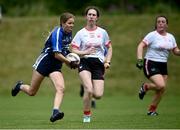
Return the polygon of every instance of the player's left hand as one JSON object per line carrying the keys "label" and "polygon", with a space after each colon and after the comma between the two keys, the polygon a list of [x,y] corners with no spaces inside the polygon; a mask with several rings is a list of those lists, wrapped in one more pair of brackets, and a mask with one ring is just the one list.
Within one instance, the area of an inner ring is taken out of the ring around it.
{"label": "player's left hand", "polygon": [[105,62],[104,65],[105,69],[111,68],[110,67],[110,62]]}
{"label": "player's left hand", "polygon": [[136,67],[140,69],[140,71],[143,67],[143,60],[142,59],[138,59],[136,65]]}

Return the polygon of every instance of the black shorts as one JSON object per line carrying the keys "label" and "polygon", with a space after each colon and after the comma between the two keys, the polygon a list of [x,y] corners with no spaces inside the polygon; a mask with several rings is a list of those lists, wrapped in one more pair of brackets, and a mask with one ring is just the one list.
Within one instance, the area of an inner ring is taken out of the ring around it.
{"label": "black shorts", "polygon": [[154,75],[159,74],[164,75],[168,75],[167,64],[167,62],[158,62],[145,59],[144,60],[144,68],[143,66],[144,73],[147,78],[149,78]]}
{"label": "black shorts", "polygon": [[60,71],[61,73],[61,70],[60,70],[62,67],[62,62],[58,60],[54,57],[54,55],[47,53],[42,53],[37,59],[34,65],[33,66],[34,69],[44,76],[49,76],[49,74],[55,71]]}
{"label": "black shorts", "polygon": [[97,80],[104,80],[104,74],[105,70],[104,65],[98,58],[82,58],[80,62],[79,69],[78,67],[79,72],[84,71],[82,70],[86,70],[90,72],[91,72],[92,76],[92,79]]}

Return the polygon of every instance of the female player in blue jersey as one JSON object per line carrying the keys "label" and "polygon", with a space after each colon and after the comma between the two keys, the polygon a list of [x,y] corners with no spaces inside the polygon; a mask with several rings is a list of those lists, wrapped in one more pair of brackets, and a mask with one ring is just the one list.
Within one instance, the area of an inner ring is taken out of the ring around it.
{"label": "female player in blue jersey", "polygon": [[[155,23],[155,30],[147,34],[144,38],[139,44],[137,48],[137,62],[136,66],[140,69],[142,69],[143,68],[145,76],[150,80],[150,83],[143,83],[141,87],[140,86],[139,97],[142,100],[147,92],[151,90],[155,91],[155,93],[152,101],[149,107],[147,115],[151,116],[155,116],[159,114],[156,111],[158,106],[160,102],[166,87],[168,76],[167,64],[168,58],[169,53],[171,52],[176,55],[180,56],[180,50],[177,45],[176,41],[173,35],[167,32],[168,24],[168,19],[164,16],[161,16],[161,15],[156,18]],[[143,62],[143,51],[146,47],[147,48],[145,56]]]}
{"label": "female player in blue jersey", "polygon": [[41,83],[45,77],[49,77],[52,81],[55,87],[56,91],[54,101],[53,112],[51,118],[50,116],[50,121],[53,122],[55,121],[63,118],[64,114],[63,112],[58,109],[60,108],[63,98],[65,85],[64,84],[64,79],[61,70],[63,62],[64,63],[69,67],[75,69],[78,65],[75,63],[70,61],[65,57],[69,52],[69,44],[71,43],[72,37],[72,31],[74,24],[74,15],[70,13],[66,12],[68,13],[63,13],[60,18],[60,27],[56,27],[50,34],[47,39],[45,43],[45,46],[43,50],[33,66],[34,70],[33,71],[32,77],[30,85],[25,84],[21,81],[18,81],[14,88],[13,88],[11,92],[12,96],[15,96],[21,91],[25,92],[27,95],[34,96],[37,92],[39,88]]}

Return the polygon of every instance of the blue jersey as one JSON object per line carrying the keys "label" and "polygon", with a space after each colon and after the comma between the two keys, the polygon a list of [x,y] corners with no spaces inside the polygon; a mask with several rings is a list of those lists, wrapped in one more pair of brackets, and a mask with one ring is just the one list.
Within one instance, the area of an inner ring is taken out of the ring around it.
{"label": "blue jersey", "polygon": [[47,53],[45,52],[51,53],[58,52],[65,56],[69,53],[69,44],[71,43],[72,39],[72,33],[65,33],[62,27],[56,27],[51,33],[48,37],[46,41],[45,46],[43,50],[43,53]]}
{"label": "blue jersey", "polygon": [[45,46],[41,54],[36,60],[35,65],[34,63],[33,68],[37,71],[42,75],[45,76],[49,76],[49,74],[55,71],[61,71],[62,66],[62,62],[54,57],[54,53],[56,52],[60,53],[65,56],[69,53],[69,44],[71,43],[72,37],[72,33],[65,33],[62,27],[56,27],[50,34],[47,39],[45,43]]}

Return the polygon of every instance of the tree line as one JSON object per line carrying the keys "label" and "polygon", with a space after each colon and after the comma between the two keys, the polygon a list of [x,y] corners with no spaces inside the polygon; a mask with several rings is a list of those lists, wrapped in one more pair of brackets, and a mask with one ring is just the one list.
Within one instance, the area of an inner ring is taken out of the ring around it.
{"label": "tree line", "polygon": [[39,15],[58,15],[63,12],[67,11],[81,15],[83,11],[86,6],[93,5],[97,6],[104,12],[111,14],[132,14],[153,13],[179,13],[180,11],[179,6],[180,8],[180,1],[178,0],[0,0],[1,11],[3,15],[12,16],[27,16],[32,15],[30,16]]}

